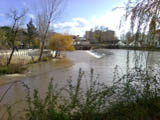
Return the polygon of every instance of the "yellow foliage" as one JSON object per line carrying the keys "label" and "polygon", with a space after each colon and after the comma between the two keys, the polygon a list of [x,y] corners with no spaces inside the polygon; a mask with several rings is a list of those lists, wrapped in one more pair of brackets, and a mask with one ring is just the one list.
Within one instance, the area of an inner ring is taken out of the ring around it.
{"label": "yellow foliage", "polygon": [[40,41],[38,37],[37,37],[34,39],[34,43],[36,47],[40,47]]}
{"label": "yellow foliage", "polygon": [[69,35],[63,34],[65,35],[61,34],[54,34],[50,37],[49,42],[49,47],[48,45],[49,49],[50,49],[58,51],[73,51],[74,50],[73,41],[73,37]]}

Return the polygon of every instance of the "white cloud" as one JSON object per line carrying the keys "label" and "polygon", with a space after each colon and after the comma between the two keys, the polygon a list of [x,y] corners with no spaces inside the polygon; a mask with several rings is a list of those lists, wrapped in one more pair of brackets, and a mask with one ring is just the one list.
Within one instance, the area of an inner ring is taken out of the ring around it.
{"label": "white cloud", "polygon": [[[107,27],[112,30],[116,31],[116,35],[118,36],[120,35],[119,24],[120,26],[120,21],[122,17],[122,16],[124,13],[124,11],[120,9],[121,10],[110,11],[112,12],[108,11],[102,16],[98,17],[96,15],[91,17],[90,19],[78,18],[73,18],[70,22],[66,22],[58,23],[53,25],[55,29],[57,29],[62,32],[66,32],[66,31],[70,33],[71,34],[77,35],[78,34],[82,36],[83,34],[84,36],[85,31],[90,30],[90,29],[95,27],[96,26],[103,26]],[[127,27],[129,26],[127,25],[126,25]]]}
{"label": "white cloud", "polygon": [[124,11],[122,10],[115,10],[117,11],[107,12],[102,16],[100,17],[93,16],[91,19],[91,22],[98,26],[105,26],[112,30],[116,31],[116,32],[118,35],[120,30],[119,29],[120,21],[124,13]]}
{"label": "white cloud", "polygon": [[71,34],[78,35],[78,34],[82,36],[84,35],[85,31],[90,29],[91,27],[92,29],[92,26],[89,21],[83,18],[73,18],[72,21],[68,22],[58,23],[53,25],[53,27],[57,30],[61,32],[66,32]]}

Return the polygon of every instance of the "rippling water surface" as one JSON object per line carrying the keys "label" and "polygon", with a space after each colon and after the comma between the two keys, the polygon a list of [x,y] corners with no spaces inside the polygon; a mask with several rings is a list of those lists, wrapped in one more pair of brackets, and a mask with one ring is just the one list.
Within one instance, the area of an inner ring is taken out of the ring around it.
{"label": "rippling water surface", "polygon": [[[85,71],[85,74],[84,79],[87,80],[90,73],[90,69],[92,68],[94,69],[94,73],[99,76],[99,81],[103,82],[106,84],[110,85],[112,84],[114,69],[116,65],[118,65],[120,74],[121,74],[125,73],[126,69],[127,55],[127,50],[109,50],[107,49],[103,50],[97,50],[94,54],[87,51],[82,51],[66,52],[67,59],[58,60],[54,60],[50,62],[45,63],[41,63],[30,66],[27,72],[26,71],[27,77],[22,80],[21,81],[25,82],[31,89],[35,89],[35,88],[39,90],[42,96],[44,96],[51,78],[54,78],[54,84],[59,84],[60,87],[66,85],[66,80],[70,78],[71,76],[74,81],[76,80],[79,69],[80,68]],[[25,98],[25,90],[23,86],[19,83],[17,83],[10,89],[8,93],[0,104],[0,114],[1,112],[3,107],[2,106],[6,104],[11,104],[19,101]],[[150,56],[148,64],[153,67],[159,67],[160,56],[160,52],[152,52],[151,56]],[[11,84],[0,85],[0,96],[3,96],[2,95],[9,86]],[[134,65],[133,59],[134,55],[134,51],[130,51],[130,66]],[[146,58],[142,58],[142,62],[144,59]],[[140,51],[137,53],[141,53]],[[22,105],[18,106],[21,107]]]}

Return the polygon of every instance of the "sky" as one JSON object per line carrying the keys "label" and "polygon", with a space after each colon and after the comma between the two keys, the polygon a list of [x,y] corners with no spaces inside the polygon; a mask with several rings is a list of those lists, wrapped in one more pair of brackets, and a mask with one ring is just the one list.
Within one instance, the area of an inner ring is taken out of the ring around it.
{"label": "sky", "polygon": [[[54,23],[52,23],[52,26],[56,32],[66,33],[83,36],[85,33],[85,31],[90,30],[90,29],[95,27],[96,26],[103,26],[107,27],[111,30],[115,31],[117,36],[121,35],[120,34],[119,26],[121,18],[124,13],[125,12],[121,9],[113,10],[114,8],[119,7],[123,7],[126,1],[127,0],[67,0],[67,4],[65,4],[64,10],[59,19]],[[10,25],[10,20],[7,19],[5,15],[10,9],[15,8],[19,9],[26,8],[29,10],[28,15],[27,13],[28,18],[33,18],[33,22],[35,18],[33,11],[34,7],[38,5],[40,3],[35,1],[37,0],[1,0],[0,3],[0,26],[6,25]]]}

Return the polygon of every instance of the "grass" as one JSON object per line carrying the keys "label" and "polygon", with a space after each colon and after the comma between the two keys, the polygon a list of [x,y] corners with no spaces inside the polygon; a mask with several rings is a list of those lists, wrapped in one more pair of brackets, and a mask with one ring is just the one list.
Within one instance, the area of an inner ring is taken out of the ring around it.
{"label": "grass", "polygon": [[26,64],[24,60],[17,59],[15,58],[13,59],[11,64],[7,66],[6,63],[7,63],[7,59],[3,58],[1,58],[0,61],[0,75],[9,74],[21,73],[26,69],[25,64]]}
{"label": "grass", "polygon": [[12,65],[5,66],[1,66],[0,69],[0,75],[6,74],[10,74],[21,73],[26,69],[26,67],[20,64],[10,64]]}
{"label": "grass", "polygon": [[[13,58],[10,65],[7,66],[6,64],[7,62],[7,58],[0,58],[0,75],[10,74],[23,73],[23,71],[27,69],[27,65],[35,63],[39,62],[38,61],[38,57],[30,58],[32,57],[23,57],[25,58],[17,57],[13,57]],[[43,57],[42,60],[42,62],[46,62],[52,59],[48,57]]]}

